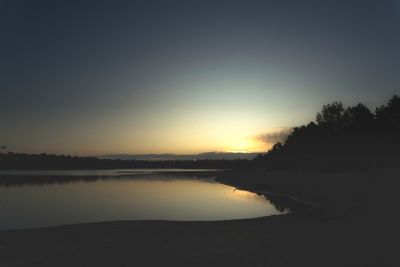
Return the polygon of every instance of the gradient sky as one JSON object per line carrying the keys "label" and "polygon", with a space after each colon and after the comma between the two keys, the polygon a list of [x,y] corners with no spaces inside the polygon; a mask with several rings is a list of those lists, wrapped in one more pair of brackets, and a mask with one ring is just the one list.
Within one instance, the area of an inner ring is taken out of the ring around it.
{"label": "gradient sky", "polygon": [[0,145],[8,146],[11,151],[35,153],[41,152],[92,155],[115,153],[193,153],[209,151],[265,151],[271,144],[262,142],[258,136],[311,121],[322,105],[338,99],[348,105],[363,102],[373,109],[399,91],[400,74],[400,0],[326,1],[253,1],[249,0],[237,1],[167,1],[163,0],[129,1],[82,1],[0,0]]}

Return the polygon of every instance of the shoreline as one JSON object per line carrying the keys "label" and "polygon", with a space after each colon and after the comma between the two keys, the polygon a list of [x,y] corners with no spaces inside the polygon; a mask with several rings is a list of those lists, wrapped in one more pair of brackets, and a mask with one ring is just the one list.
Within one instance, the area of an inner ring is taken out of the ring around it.
{"label": "shoreline", "polygon": [[398,202],[396,192],[399,169],[394,168],[348,173],[295,173],[234,170],[217,173],[216,181],[254,192],[277,192],[315,203],[319,206],[318,212],[301,216],[290,214],[247,219],[220,221],[120,221],[78,224],[29,229],[0,231],[0,266],[123,266],[136,263],[142,266],[219,266],[227,264],[233,266],[392,266],[395,254],[394,247],[390,246],[390,237],[397,229],[395,209]]}

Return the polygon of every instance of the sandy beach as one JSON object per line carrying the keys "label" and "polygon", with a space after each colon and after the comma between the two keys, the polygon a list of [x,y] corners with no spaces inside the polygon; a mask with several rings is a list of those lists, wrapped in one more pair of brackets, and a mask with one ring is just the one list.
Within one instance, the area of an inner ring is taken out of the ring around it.
{"label": "sandy beach", "polygon": [[227,171],[217,174],[218,181],[244,189],[255,191],[265,191],[284,194],[319,205],[313,212],[275,216],[256,219],[210,222],[136,221],[111,222],[62,226],[46,228],[22,230],[0,231],[0,267],[20,266],[39,267],[52,266],[399,266],[396,253],[398,240],[398,216],[397,212],[398,194],[398,176],[400,169],[378,169],[370,171],[343,173],[272,173],[261,171]]}

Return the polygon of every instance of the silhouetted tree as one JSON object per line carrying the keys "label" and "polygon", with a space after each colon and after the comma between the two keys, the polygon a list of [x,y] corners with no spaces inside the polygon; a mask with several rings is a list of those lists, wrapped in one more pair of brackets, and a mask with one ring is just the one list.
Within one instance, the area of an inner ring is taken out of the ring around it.
{"label": "silhouetted tree", "polygon": [[319,126],[323,126],[331,128],[338,128],[342,124],[344,117],[345,110],[343,104],[340,102],[335,102],[323,106],[321,112],[317,113],[316,117],[316,121]]}
{"label": "silhouetted tree", "polygon": [[377,120],[379,121],[393,123],[400,123],[400,97],[396,95],[394,95],[389,101],[387,105],[383,105],[377,108],[375,112]]}
{"label": "silhouetted tree", "polygon": [[274,144],[271,150],[271,152],[279,152],[281,149],[282,151],[283,145],[281,142],[277,142],[279,143]]}
{"label": "silhouetted tree", "polygon": [[359,104],[353,107],[348,107],[345,111],[343,115],[343,116],[345,120],[348,124],[361,123],[369,123],[373,121],[374,120],[374,116],[372,112],[370,111],[368,107],[363,104],[359,103]]}

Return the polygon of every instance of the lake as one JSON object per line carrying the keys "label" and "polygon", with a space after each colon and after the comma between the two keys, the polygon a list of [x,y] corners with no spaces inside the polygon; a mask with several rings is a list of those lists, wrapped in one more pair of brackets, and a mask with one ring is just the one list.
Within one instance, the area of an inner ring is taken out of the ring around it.
{"label": "lake", "polygon": [[242,190],[216,182],[213,178],[199,175],[201,170],[196,170],[192,176],[189,171],[174,170],[111,170],[96,170],[92,171],[30,171],[0,172],[0,229],[12,229],[29,228],[67,224],[110,221],[131,220],[172,220],[195,221],[222,220],[252,218],[282,214],[288,212],[280,207],[279,211],[265,196]]}

